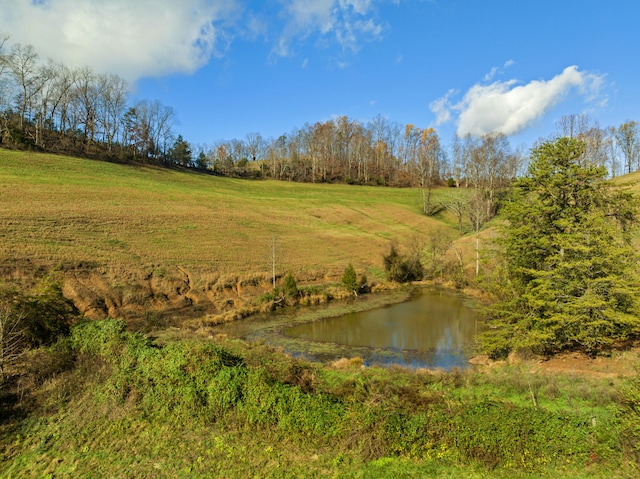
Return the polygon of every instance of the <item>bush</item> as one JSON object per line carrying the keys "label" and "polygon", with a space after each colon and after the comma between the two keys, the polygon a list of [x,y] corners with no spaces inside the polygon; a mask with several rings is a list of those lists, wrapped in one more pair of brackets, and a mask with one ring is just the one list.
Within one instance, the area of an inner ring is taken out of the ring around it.
{"label": "bush", "polygon": [[59,337],[68,335],[70,325],[78,313],[72,303],[63,296],[60,283],[48,278],[42,282],[39,288],[29,292],[24,292],[16,288],[0,287],[0,305],[5,312],[20,322],[19,328],[27,347],[36,347],[55,343]]}
{"label": "bush", "polygon": [[125,338],[124,333],[125,324],[124,320],[107,319],[94,321],[88,320],[79,323],[72,328],[71,333],[71,343],[72,347],[77,353],[84,354],[88,354],[101,357],[107,360],[114,359],[116,351],[121,348],[124,343]]}
{"label": "bush", "polygon": [[343,273],[341,281],[344,287],[349,291],[357,294],[359,287],[357,279],[357,275],[355,270],[352,264],[349,264],[345,269]]}
{"label": "bush", "polygon": [[296,281],[292,274],[288,273],[285,277],[283,281],[283,293],[286,299],[290,301],[295,301],[297,298],[299,293]]}
{"label": "bush", "polygon": [[210,417],[214,420],[220,419],[233,410],[243,398],[247,380],[247,372],[246,367],[240,366],[222,368],[216,375],[212,377],[207,387],[207,405]]}
{"label": "bush", "polygon": [[292,274],[288,273],[284,278],[281,287],[275,287],[271,292],[263,294],[258,298],[258,302],[263,305],[267,305],[269,309],[274,310],[279,307],[292,306],[297,304],[300,296],[300,291],[297,286],[296,280]]}
{"label": "bush", "polygon": [[49,280],[45,280],[39,289],[29,292],[25,292],[21,289],[6,287],[0,287],[0,379],[4,379],[6,368],[17,363],[18,359],[30,349],[53,344],[61,337],[68,335],[70,325],[77,312],[73,306],[62,294],[60,283]]}
{"label": "bush", "polygon": [[402,283],[421,280],[424,274],[424,270],[417,253],[407,257],[400,255],[393,243],[388,254],[383,256],[384,267],[388,280]]}

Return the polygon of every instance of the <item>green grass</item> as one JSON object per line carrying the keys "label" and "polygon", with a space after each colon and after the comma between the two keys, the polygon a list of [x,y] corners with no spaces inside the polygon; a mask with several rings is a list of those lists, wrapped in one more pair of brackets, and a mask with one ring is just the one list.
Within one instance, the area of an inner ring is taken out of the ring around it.
{"label": "green grass", "polygon": [[[510,367],[496,368],[492,374],[463,373],[433,374],[399,369],[360,369],[356,361],[337,369],[294,359],[265,346],[232,341],[215,342],[185,341],[160,346],[137,334],[123,332],[123,323],[108,321],[82,324],[73,329],[68,348],[52,349],[49,354],[74,354],[72,368],[45,378],[22,398],[14,412],[29,409],[29,416],[14,414],[0,425],[0,477],[282,477],[426,477],[515,478],[552,477],[617,478],[636,477],[638,466],[637,414],[625,408],[611,392],[620,388],[609,380],[591,380],[585,394],[573,377],[558,375],[555,395],[542,390],[548,379],[536,379],[534,386],[540,399],[536,408],[528,398],[528,387],[522,387],[522,369]],[[574,407],[567,408],[562,396],[574,398]]]}

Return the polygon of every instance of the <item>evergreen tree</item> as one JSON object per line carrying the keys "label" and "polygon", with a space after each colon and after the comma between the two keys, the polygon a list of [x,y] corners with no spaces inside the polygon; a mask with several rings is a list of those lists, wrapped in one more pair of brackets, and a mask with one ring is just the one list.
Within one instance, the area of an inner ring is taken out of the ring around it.
{"label": "evergreen tree", "polygon": [[584,143],[574,138],[561,138],[533,149],[528,175],[517,182],[510,202],[504,208],[506,221],[502,243],[504,249],[508,282],[503,300],[493,307],[489,330],[479,338],[486,350],[494,357],[506,354],[512,350],[526,350],[549,355],[566,349],[579,349],[593,354],[610,346],[615,342],[637,337],[640,331],[638,295],[640,288],[637,272],[638,258],[630,242],[630,229],[636,222],[637,201],[605,180],[606,170],[601,167],[583,165]]}
{"label": "evergreen tree", "polygon": [[296,281],[294,277],[290,272],[285,277],[283,281],[283,293],[286,298],[292,301],[296,300],[299,294],[299,292]]}
{"label": "evergreen tree", "polygon": [[169,157],[172,162],[179,165],[184,166],[191,166],[192,158],[192,152],[189,144],[183,139],[182,135],[178,135],[177,139],[175,140],[174,144],[169,153]]}
{"label": "evergreen tree", "polygon": [[202,151],[201,151],[198,156],[195,164],[196,168],[201,169],[203,170],[207,168],[208,164],[208,160],[206,154]]}
{"label": "evergreen tree", "polygon": [[342,276],[341,280],[344,287],[349,291],[357,295],[359,289],[359,285],[357,279],[357,274],[351,262],[345,269]]}

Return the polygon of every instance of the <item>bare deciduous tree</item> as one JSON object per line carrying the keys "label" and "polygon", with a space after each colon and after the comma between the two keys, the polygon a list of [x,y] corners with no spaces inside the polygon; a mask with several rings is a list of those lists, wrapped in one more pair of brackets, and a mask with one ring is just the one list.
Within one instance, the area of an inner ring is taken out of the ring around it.
{"label": "bare deciduous tree", "polygon": [[8,68],[11,73],[13,80],[18,87],[18,92],[15,99],[20,115],[20,127],[24,129],[24,124],[27,119],[27,113],[32,105],[33,100],[42,88],[43,84],[38,65],[38,55],[33,46],[27,45],[15,44],[12,48],[11,52],[7,59],[8,63]]}
{"label": "bare deciduous tree", "polygon": [[0,304],[0,380],[4,380],[6,372],[6,368],[17,361],[24,351],[25,345],[25,337],[24,333],[26,328],[24,324],[24,315],[16,311],[14,311],[9,302],[2,301]]}
{"label": "bare deciduous tree", "polygon": [[640,169],[640,140],[638,124],[636,121],[629,121],[620,125],[615,132],[615,137],[623,156],[627,173],[631,173],[633,168]]}

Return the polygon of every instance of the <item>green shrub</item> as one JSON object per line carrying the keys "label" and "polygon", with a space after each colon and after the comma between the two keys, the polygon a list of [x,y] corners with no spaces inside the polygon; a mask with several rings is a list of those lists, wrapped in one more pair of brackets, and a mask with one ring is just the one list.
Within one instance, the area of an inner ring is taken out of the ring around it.
{"label": "green shrub", "polygon": [[296,281],[294,277],[290,272],[284,277],[283,284],[283,296],[290,301],[294,301],[298,298],[299,293]]}
{"label": "green shrub", "polygon": [[357,294],[359,289],[359,285],[357,279],[357,275],[355,269],[351,263],[345,268],[341,280],[343,286],[350,292]]}
{"label": "green shrub", "polygon": [[245,394],[242,402],[238,404],[238,412],[247,424],[264,426],[277,424],[277,419],[275,407],[278,400],[278,390],[281,385],[277,385],[270,377],[264,369],[251,368],[248,372],[246,380]]}
{"label": "green shrub", "polygon": [[71,347],[78,353],[89,354],[102,357],[104,359],[115,360],[115,353],[121,348],[124,343],[125,337],[124,331],[126,322],[123,320],[107,319],[105,320],[85,320],[75,325],[71,330]]}
{"label": "green shrub", "polygon": [[247,369],[242,366],[237,366],[233,367],[224,367],[212,378],[207,387],[207,404],[209,416],[212,420],[222,419],[235,408],[244,397],[244,393],[247,381]]}
{"label": "green shrub", "polygon": [[388,280],[402,283],[420,280],[423,278],[424,272],[419,256],[414,254],[407,257],[400,254],[397,250],[394,244],[392,244],[389,253],[383,256],[384,267]]}
{"label": "green shrub", "polygon": [[516,468],[533,470],[547,466],[562,458],[568,461],[572,458],[588,458],[593,446],[589,440],[589,425],[587,421],[578,417],[563,417],[544,410],[527,407],[520,407],[507,403],[485,400],[463,406],[452,418],[450,432],[447,436],[449,446],[457,449],[460,459],[477,462],[490,469],[497,467]]}

